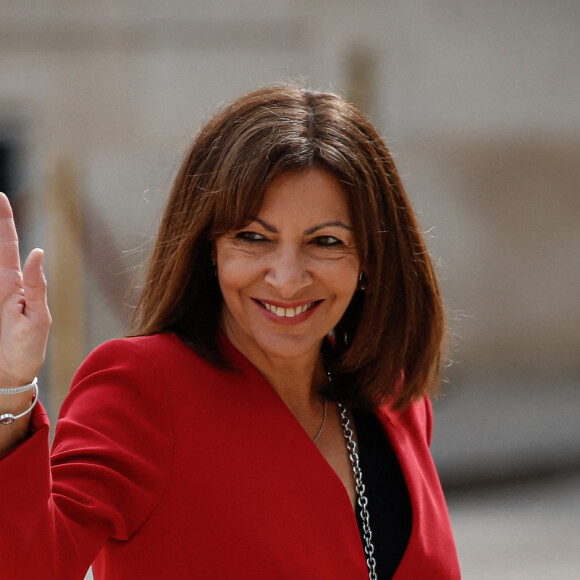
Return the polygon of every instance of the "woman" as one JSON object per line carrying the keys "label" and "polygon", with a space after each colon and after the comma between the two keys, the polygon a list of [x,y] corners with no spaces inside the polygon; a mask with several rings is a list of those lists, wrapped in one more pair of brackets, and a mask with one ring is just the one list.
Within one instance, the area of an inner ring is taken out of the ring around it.
{"label": "woman", "polygon": [[9,578],[81,578],[92,561],[96,579],[203,578],[455,579],[460,574],[447,511],[430,453],[431,409],[427,395],[436,386],[444,324],[437,283],[418,226],[386,146],[358,109],[337,95],[284,86],[261,89],[242,97],[214,116],[195,139],[181,166],[167,204],[137,312],[135,336],[103,344],[81,365],[62,409],[50,461],[47,449],[48,423],[40,404],[28,412],[36,386],[27,386],[41,367],[49,321],[39,250],[31,253],[20,278],[15,234],[6,200],[1,207],[1,279],[3,291],[0,413],[8,424],[1,426],[0,496],[11,500],[2,514],[0,561]]}

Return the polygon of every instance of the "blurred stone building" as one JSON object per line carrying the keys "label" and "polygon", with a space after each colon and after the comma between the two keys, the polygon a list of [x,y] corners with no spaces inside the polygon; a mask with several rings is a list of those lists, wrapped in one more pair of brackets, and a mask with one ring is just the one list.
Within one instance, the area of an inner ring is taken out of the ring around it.
{"label": "blurred stone building", "polygon": [[448,480],[493,475],[520,462],[523,470],[539,464],[580,465],[578,381],[580,376],[579,322],[580,176],[580,3],[568,0],[459,1],[395,0],[231,0],[102,0],[98,3],[69,0],[0,1],[0,187],[8,190],[17,211],[25,250],[38,245],[46,249],[53,310],[66,312],[56,319],[51,351],[58,336],[69,365],[60,375],[70,379],[70,368],[96,344],[126,331],[134,295],[126,289],[135,284],[179,157],[203,121],[218,105],[258,85],[290,79],[343,92],[363,107],[387,138],[419,214],[440,273],[452,332],[450,382],[442,387],[446,397],[435,406],[441,418],[434,451]]}

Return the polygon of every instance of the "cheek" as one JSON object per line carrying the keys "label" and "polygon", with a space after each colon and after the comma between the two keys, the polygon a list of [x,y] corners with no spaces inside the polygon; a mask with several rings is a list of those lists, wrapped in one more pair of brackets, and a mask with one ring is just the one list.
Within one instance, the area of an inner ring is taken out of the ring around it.
{"label": "cheek", "polygon": [[351,282],[348,286],[344,285],[342,295],[344,298],[344,308],[346,308],[351,301],[356,291],[358,280],[358,278]]}
{"label": "cheek", "polygon": [[327,283],[334,288],[337,295],[341,295],[350,300],[356,289],[358,283],[359,271],[358,261],[353,259],[354,260],[349,260],[342,264],[340,268],[330,268],[327,274]]}
{"label": "cheek", "polygon": [[240,291],[250,286],[256,280],[256,268],[252,266],[252,261],[225,258],[219,261],[217,269],[218,273],[218,279],[220,287],[225,298],[235,292]]}
{"label": "cheek", "polygon": [[241,273],[226,266],[218,266],[218,282],[224,298],[227,301],[230,296],[241,288],[244,283]]}

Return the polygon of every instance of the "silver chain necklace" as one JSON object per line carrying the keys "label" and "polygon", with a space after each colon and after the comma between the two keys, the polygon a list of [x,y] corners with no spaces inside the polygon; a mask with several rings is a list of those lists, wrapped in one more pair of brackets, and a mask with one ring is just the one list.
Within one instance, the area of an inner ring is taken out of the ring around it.
{"label": "silver chain necklace", "polygon": [[362,480],[362,471],[360,467],[359,456],[357,450],[357,444],[354,438],[354,433],[350,426],[350,421],[345,406],[341,403],[337,403],[344,437],[346,441],[346,445],[353,471],[356,492],[358,504],[360,508],[360,514],[363,526],[364,548],[367,557],[366,560],[370,580],[377,580],[376,563],[374,556],[374,547],[372,541],[372,532],[370,526],[370,516],[367,508],[368,502],[365,492],[365,486]]}

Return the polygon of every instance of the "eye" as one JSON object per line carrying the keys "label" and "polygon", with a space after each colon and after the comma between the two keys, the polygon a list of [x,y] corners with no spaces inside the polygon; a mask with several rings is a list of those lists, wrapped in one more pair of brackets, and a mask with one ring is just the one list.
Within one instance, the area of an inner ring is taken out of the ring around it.
{"label": "eye", "polygon": [[313,243],[319,246],[324,247],[329,247],[343,245],[343,241],[333,236],[327,235],[322,236],[317,236],[313,241]]}
{"label": "eye", "polygon": [[236,233],[235,238],[241,240],[251,242],[257,242],[264,241],[267,239],[263,235],[256,232],[250,231],[243,231]]}

